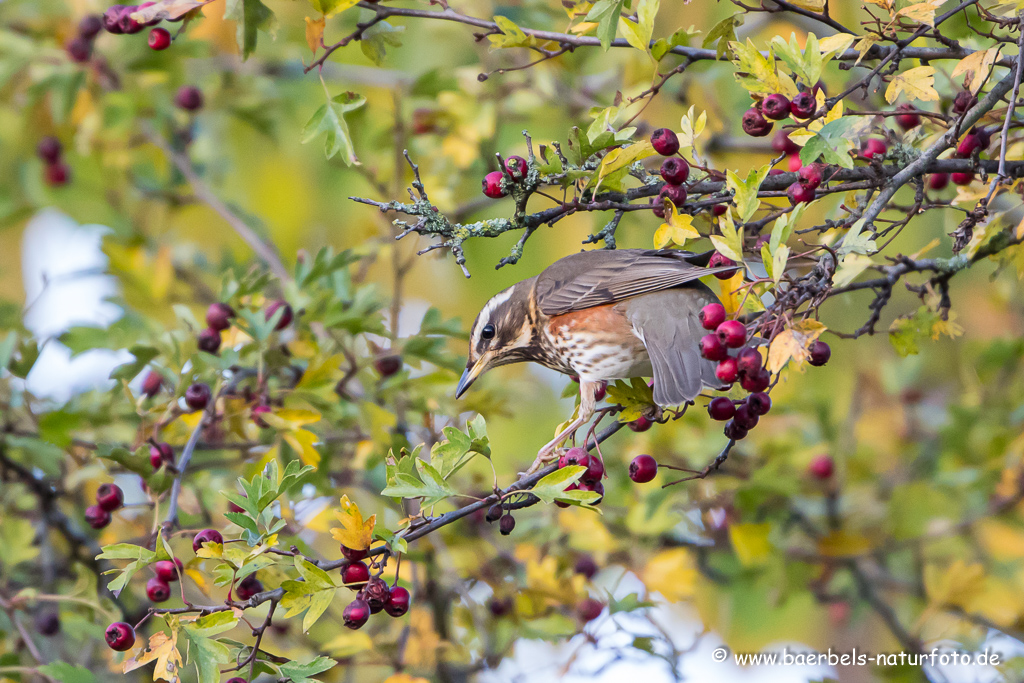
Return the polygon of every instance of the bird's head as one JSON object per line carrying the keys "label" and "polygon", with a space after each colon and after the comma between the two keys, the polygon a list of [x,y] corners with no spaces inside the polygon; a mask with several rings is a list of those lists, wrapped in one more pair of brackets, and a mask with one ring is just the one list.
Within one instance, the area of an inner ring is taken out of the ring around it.
{"label": "bird's head", "polygon": [[467,365],[456,390],[456,397],[460,397],[478,377],[491,368],[512,363],[532,360],[534,329],[530,300],[535,278],[530,278],[504,290],[490,299],[478,315],[472,327]]}

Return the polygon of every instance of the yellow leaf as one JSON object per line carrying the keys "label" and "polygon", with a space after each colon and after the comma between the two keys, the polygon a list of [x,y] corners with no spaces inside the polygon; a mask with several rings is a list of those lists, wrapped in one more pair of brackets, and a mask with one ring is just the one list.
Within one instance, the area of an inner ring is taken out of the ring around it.
{"label": "yellow leaf", "polygon": [[642,573],[642,578],[649,591],[659,593],[671,602],[676,602],[693,597],[698,576],[693,558],[688,550],[681,548],[674,548],[659,552],[648,561]]}
{"label": "yellow leaf", "polygon": [[316,434],[307,430],[301,429],[296,430],[283,433],[283,438],[298,454],[303,464],[317,466],[320,460],[320,455],[313,445],[318,439]]}
{"label": "yellow leaf", "polygon": [[361,632],[340,632],[336,637],[321,647],[335,657],[342,658],[347,658],[355,655],[361,652],[372,649],[372,641],[368,634]]}
{"label": "yellow leaf", "polygon": [[942,606],[963,606],[971,600],[983,587],[985,576],[985,570],[983,565],[979,563],[968,565],[962,560],[958,559],[947,568],[943,569],[933,564],[926,566],[924,572],[924,581],[927,594],[932,603]]}
{"label": "yellow leaf", "polygon": [[308,46],[315,55],[321,45],[325,26],[325,17],[321,16],[320,18],[314,20],[309,17],[305,17],[306,26],[305,27],[305,36]]}
{"label": "yellow leaf", "polygon": [[835,531],[818,540],[818,552],[824,556],[833,557],[845,557],[859,555],[871,549],[871,542],[863,535],[855,532]]}
{"label": "yellow leaf", "polygon": [[798,146],[803,147],[808,141],[816,136],[816,132],[805,129],[795,130],[796,131],[789,132],[789,139]]}
{"label": "yellow leaf", "polygon": [[614,149],[605,156],[599,169],[598,178],[602,179],[608,175],[639,160],[653,155],[655,151],[649,140],[644,140],[627,146]]}
{"label": "yellow leaf", "polygon": [[768,368],[773,373],[778,373],[791,358],[799,365],[809,358],[808,348],[827,328],[818,321],[809,319],[801,322],[782,332],[772,340],[768,355]]}
{"label": "yellow leaf", "polygon": [[960,61],[954,69],[950,78],[955,80],[961,73],[965,75],[964,84],[965,88],[976,94],[986,80],[988,72],[992,65],[999,57],[1001,46],[997,46],[981,51],[977,51]]}
{"label": "yellow leaf", "polygon": [[699,239],[701,235],[693,226],[693,217],[687,214],[679,214],[675,206],[669,201],[665,201],[667,222],[658,228],[654,236],[655,248],[662,249],[672,243],[682,248],[688,239]]}
{"label": "yellow leaf", "polygon": [[891,14],[894,6],[894,0],[865,0],[865,2],[878,6],[885,10]]}
{"label": "yellow leaf", "polygon": [[721,294],[720,299],[728,314],[731,315],[739,311],[740,307],[745,295],[746,290],[740,288],[743,284],[744,278],[743,269],[741,268],[729,279],[720,281]]}
{"label": "yellow leaf", "polygon": [[869,32],[857,42],[855,48],[859,53],[855,66],[863,59],[872,46],[882,39],[881,35],[871,32]]}
{"label": "yellow leaf", "polygon": [[694,119],[695,107],[691,105],[688,111],[682,118],[679,139],[681,147],[686,148],[693,147],[697,138],[702,134],[706,126],[707,120],[707,116],[706,111],[703,111]]}
{"label": "yellow leaf", "polygon": [[729,527],[730,539],[737,556],[743,566],[752,566],[763,564],[769,557],[771,553],[771,545],[768,538],[770,530],[770,523],[739,523]]}
{"label": "yellow leaf", "polygon": [[358,505],[350,500],[346,494],[340,500],[340,506],[335,514],[343,528],[332,528],[331,533],[335,540],[345,546],[354,550],[364,550],[369,548],[372,541],[372,534],[375,523],[375,515],[371,515],[368,519],[364,520]]}
{"label": "yellow leaf", "polygon": [[896,12],[895,17],[905,17],[924,24],[934,25],[934,17],[936,10],[947,0],[926,0],[922,2],[907,6]]}
{"label": "yellow leaf", "polygon": [[791,0],[790,4],[808,10],[815,12],[823,12],[825,5],[825,0]]}
{"label": "yellow leaf", "polygon": [[127,673],[155,661],[156,665],[153,674],[153,680],[177,681],[182,665],[182,658],[176,647],[177,631],[173,628],[170,635],[162,631],[153,634],[145,648],[139,651],[134,658],[125,661],[123,667],[123,673]]}
{"label": "yellow leaf", "polygon": [[855,36],[845,33],[841,33],[819,39],[819,47],[820,51],[823,55],[832,52],[841,53],[848,49],[856,38]]}
{"label": "yellow leaf", "polygon": [[428,679],[420,677],[414,677],[406,673],[396,673],[384,680],[383,683],[430,683]]}
{"label": "yellow leaf", "polygon": [[894,76],[887,89],[885,95],[887,102],[892,103],[897,100],[901,92],[906,95],[908,99],[915,99],[925,101],[939,101],[939,95],[934,86],[934,80],[935,68],[930,66],[923,66],[910,69]]}
{"label": "yellow leaf", "polygon": [[318,422],[322,418],[319,412],[311,410],[289,409],[282,408],[262,415],[262,419],[276,429],[287,430],[296,430],[307,424]]}

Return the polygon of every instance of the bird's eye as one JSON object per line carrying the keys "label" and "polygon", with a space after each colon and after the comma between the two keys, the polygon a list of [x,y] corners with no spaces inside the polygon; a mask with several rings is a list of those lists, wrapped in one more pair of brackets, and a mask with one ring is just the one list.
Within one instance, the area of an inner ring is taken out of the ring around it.
{"label": "bird's eye", "polygon": [[496,331],[494,325],[489,323],[482,328],[481,333],[481,338],[485,340],[491,340],[495,335]]}

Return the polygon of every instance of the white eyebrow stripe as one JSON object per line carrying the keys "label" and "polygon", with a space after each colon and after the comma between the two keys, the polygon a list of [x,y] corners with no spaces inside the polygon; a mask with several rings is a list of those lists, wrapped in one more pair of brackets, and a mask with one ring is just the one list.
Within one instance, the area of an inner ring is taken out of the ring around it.
{"label": "white eyebrow stripe", "polygon": [[482,328],[490,321],[490,316],[496,308],[507,301],[511,297],[515,284],[492,297],[483,308],[478,318],[479,323],[473,334],[472,347],[475,348],[479,342]]}

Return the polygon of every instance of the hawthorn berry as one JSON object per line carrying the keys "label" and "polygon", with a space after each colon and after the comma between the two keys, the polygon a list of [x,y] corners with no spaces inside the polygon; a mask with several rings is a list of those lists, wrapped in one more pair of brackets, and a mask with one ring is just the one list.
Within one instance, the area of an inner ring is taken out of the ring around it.
{"label": "hawthorn berry", "polygon": [[650,205],[653,214],[659,218],[665,218],[665,210],[662,196],[659,194],[651,199]]}
{"label": "hawthorn berry", "polygon": [[482,191],[485,196],[495,199],[505,197],[508,193],[502,186],[503,174],[499,171],[494,171],[486,174],[482,180]]}
{"label": "hawthorn berry", "polygon": [[592,502],[591,505],[598,505],[602,502],[604,494],[604,485],[599,481],[589,481],[591,482],[581,481],[577,486],[578,490],[594,492],[599,493],[599,498]]}
{"label": "hawthorn berry", "polygon": [[179,577],[178,571],[183,568],[179,559],[174,560],[163,560],[155,562],[152,566],[155,576],[161,580],[168,583],[177,581]]}
{"label": "hawthorn berry", "polygon": [[223,538],[220,532],[214,529],[203,529],[194,536],[192,544],[194,552],[198,552],[202,548],[205,543],[210,543],[223,544]]}
{"label": "hawthorn berry", "polygon": [[250,599],[254,596],[263,591],[263,585],[258,579],[255,574],[250,574],[237,583],[234,590],[236,598],[240,601],[246,601]]}
{"label": "hawthorn berry", "polygon": [[712,207],[712,215],[717,217],[725,214],[728,210],[728,206],[725,204],[717,204]]}
{"label": "hawthorn berry", "polygon": [[130,16],[138,9],[134,4],[123,8],[118,18],[118,23],[121,33],[130,35],[141,32],[145,26]]}
{"label": "hawthorn berry", "polygon": [[730,348],[741,348],[746,341],[746,328],[742,323],[736,320],[727,320],[720,325],[716,330],[716,334],[723,344]]}
{"label": "hawthorn berry", "polygon": [[604,604],[592,598],[587,597],[577,605],[577,614],[584,623],[592,621],[600,616],[604,609]]}
{"label": "hawthorn berry", "polygon": [[885,156],[888,147],[884,141],[876,138],[870,138],[865,140],[861,148],[861,155],[867,159],[871,159],[875,156]]}
{"label": "hawthorn berry", "polygon": [[986,128],[983,127],[979,128],[975,128],[972,132],[977,136],[980,150],[983,151],[987,149],[991,142],[991,132]]}
{"label": "hawthorn berry", "polygon": [[150,48],[156,51],[161,51],[167,49],[171,44],[172,39],[169,31],[161,27],[152,28],[148,37],[148,44]]}
{"label": "hawthorn berry", "polygon": [[654,422],[645,416],[641,416],[636,419],[628,423],[627,426],[634,432],[640,433],[649,430]]}
{"label": "hawthorn berry", "polygon": [[123,34],[120,24],[120,18],[121,12],[125,9],[125,5],[112,5],[106,10],[102,16],[101,21],[103,29],[112,34]]}
{"label": "hawthorn berry", "polygon": [[702,337],[699,344],[701,356],[710,361],[721,361],[728,357],[728,351],[726,346],[716,332]]}
{"label": "hawthorn berry", "polygon": [[244,678],[240,677],[234,677],[229,679],[224,683],[248,683]]}
{"label": "hawthorn berry", "polygon": [[602,401],[605,397],[607,393],[607,381],[601,381],[595,391],[595,401]]}
{"label": "hawthorn berry", "polygon": [[206,383],[193,383],[187,388],[184,396],[186,404],[193,410],[202,410],[206,408],[212,396],[210,388]]}
{"label": "hawthorn berry", "polygon": [[495,504],[488,508],[485,519],[488,523],[492,523],[500,519],[504,512],[503,506],[500,504]]}
{"label": "hawthorn berry", "polygon": [[563,468],[569,466],[575,466],[590,467],[591,458],[585,449],[580,447],[574,447],[569,449],[561,455],[558,461],[559,468]]}
{"label": "hawthorn berry", "polygon": [[809,164],[798,169],[799,183],[812,190],[820,186],[823,180],[822,168],[820,164]]}
{"label": "hawthorn berry", "polygon": [[157,372],[150,370],[143,381],[142,388],[142,393],[149,398],[153,398],[160,390],[162,388],[163,380],[162,376]]}
{"label": "hawthorn berry", "polygon": [[265,310],[265,320],[269,321],[279,309],[284,309],[274,328],[275,331],[280,331],[292,323],[294,315],[292,307],[283,300],[279,299],[270,303]]}
{"label": "hawthorn berry", "polygon": [[366,601],[358,597],[346,606],[343,612],[343,620],[346,627],[355,630],[359,629],[367,622],[370,615],[370,608]]}
{"label": "hawthorn berry", "polygon": [[605,468],[601,459],[595,456],[589,456],[589,463],[586,470],[580,479],[585,483],[599,482],[603,477],[605,472]]}
{"label": "hawthorn berry", "polygon": [[975,176],[973,172],[955,172],[950,174],[950,178],[955,185],[968,185],[974,180]]}
{"label": "hawthorn berry", "polygon": [[776,93],[767,96],[761,103],[761,110],[764,116],[773,120],[781,120],[789,116],[791,107],[789,99],[780,93]]}
{"label": "hawthorn berry", "polygon": [[801,170],[804,166],[802,160],[798,154],[790,154],[787,158],[787,167],[790,172],[796,172]]}
{"label": "hawthorn berry", "polygon": [[808,472],[814,479],[825,480],[831,478],[834,473],[834,461],[829,455],[819,455],[814,458],[808,466]]}
{"label": "hawthorn berry", "polygon": [[770,384],[771,376],[767,369],[763,368],[756,373],[748,374],[743,375],[740,380],[740,384],[743,389],[751,393],[762,392],[766,390]]}
{"label": "hawthorn berry", "polygon": [[816,341],[809,347],[810,357],[808,362],[813,366],[818,367],[823,366],[829,361],[831,354],[830,346],[825,342],[821,341]]}
{"label": "hawthorn berry", "polygon": [[111,521],[111,513],[98,505],[93,505],[86,508],[84,515],[85,520],[88,525],[94,529],[100,529],[106,527]]}
{"label": "hawthorn berry", "polygon": [[65,43],[65,49],[71,60],[77,63],[83,63],[88,62],[91,56],[92,48],[92,43],[87,39],[81,36],[75,36]]}
{"label": "hawthorn berry", "polygon": [[197,337],[197,346],[199,350],[212,354],[217,354],[221,345],[221,339],[220,334],[217,330],[210,328],[206,328],[199,333]]}
{"label": "hawthorn berry", "polygon": [[719,303],[712,303],[703,307],[699,315],[700,320],[703,328],[707,330],[715,330],[726,320],[726,312],[724,306]]}
{"label": "hawthorn berry", "polygon": [[515,518],[510,514],[505,514],[500,518],[499,525],[499,530],[502,535],[506,536],[511,534],[515,527]]}
{"label": "hawthorn berry", "polygon": [[678,152],[680,145],[677,135],[671,130],[667,128],[662,128],[654,131],[650,137],[650,141],[656,152],[664,156],[672,156]]}
{"label": "hawthorn berry", "polygon": [[88,40],[93,39],[103,28],[103,23],[101,15],[91,14],[86,16],[79,22],[78,29],[79,36]]}
{"label": "hawthorn berry", "polygon": [[146,584],[146,594],[150,601],[156,603],[160,603],[169,599],[171,592],[169,584],[158,577],[151,577]]}
{"label": "hawthorn berry", "polygon": [[37,156],[48,164],[56,163],[60,159],[62,152],[62,146],[58,139],[52,136],[48,136],[41,139],[37,146]]}
{"label": "hawthorn berry", "polygon": [[733,421],[740,427],[748,431],[756,426],[759,420],[758,416],[751,412],[748,404],[745,402],[737,408]]}
{"label": "hawthorn berry", "polygon": [[44,178],[47,184],[56,187],[64,186],[69,182],[71,173],[70,169],[62,160],[47,166],[44,172]]}
{"label": "hawthorn berry", "polygon": [[797,144],[790,140],[788,132],[784,130],[779,130],[772,139],[772,147],[776,152],[783,153],[787,155],[792,155],[799,152],[800,148]]}
{"label": "hawthorn berry", "polygon": [[407,613],[411,602],[411,594],[406,588],[399,586],[393,586],[390,590],[387,602],[384,605],[384,611],[389,615],[393,617],[400,617]]}
{"label": "hawthorn berry", "polygon": [[905,130],[909,130],[921,124],[921,118],[912,105],[908,104],[901,104],[896,110],[902,112],[895,117],[898,125]]}
{"label": "hawthorn berry", "polygon": [[108,646],[112,649],[119,652],[128,651],[134,644],[136,639],[135,632],[132,626],[123,622],[116,622],[109,625],[105,632],[105,640]]}
{"label": "hawthorn berry", "polygon": [[150,447],[150,461],[154,470],[159,469],[164,463],[172,464],[175,459],[173,448],[167,442],[158,442]]}
{"label": "hawthorn berry", "polygon": [[55,635],[60,631],[60,622],[58,612],[51,610],[46,610],[38,613],[35,618],[34,622],[36,631],[42,635],[48,637]]}
{"label": "hawthorn berry", "polygon": [[386,378],[395,375],[402,367],[402,358],[398,355],[390,355],[377,358],[374,362],[374,366],[379,375],[383,378]]}
{"label": "hawthorn berry", "polygon": [[253,422],[259,427],[264,429],[269,427],[269,425],[261,416],[272,412],[272,409],[269,405],[261,404],[253,407],[250,412],[250,416]]}
{"label": "hawthorn berry", "polygon": [[636,483],[647,483],[654,479],[657,474],[658,466],[657,461],[651,456],[646,454],[642,454],[635,457],[631,462],[628,470],[630,479]]}
{"label": "hawthorn berry", "polygon": [[803,203],[810,203],[816,198],[816,190],[813,188],[800,182],[796,182],[787,187],[786,193],[790,201],[794,206]]}
{"label": "hawthorn berry", "polygon": [[499,618],[505,615],[511,611],[513,607],[513,601],[509,598],[492,598],[488,603],[488,608],[494,618]]}
{"label": "hawthorn berry", "polygon": [[737,424],[735,420],[729,420],[726,424],[723,430],[725,436],[732,440],[741,440],[747,436],[748,430]]}
{"label": "hawthorn berry", "polygon": [[[710,258],[708,264],[708,268],[715,268],[733,266],[737,265],[734,261],[716,251]],[[734,275],[736,268],[729,270],[725,270],[714,273],[714,275],[717,279],[724,280],[731,278]]]}
{"label": "hawthorn berry", "polygon": [[749,374],[756,373],[762,368],[763,360],[761,354],[754,348],[747,347],[742,349],[736,356],[736,360],[738,365],[738,369],[741,374]]}
{"label": "hawthorn berry", "polygon": [[774,124],[763,116],[761,112],[754,108],[750,108],[744,113],[741,120],[742,129],[748,135],[755,137],[762,137],[768,135],[772,130]]}
{"label": "hawthorn berry", "polygon": [[192,86],[183,86],[177,91],[174,102],[180,108],[192,112],[198,111],[202,108],[204,101],[204,97],[202,92],[198,87]]}
{"label": "hawthorn berry", "polygon": [[770,411],[772,404],[770,396],[766,393],[762,392],[756,392],[747,397],[746,403],[751,413],[757,416],[765,415]]}
{"label": "hawthorn berry", "polygon": [[352,590],[360,590],[369,580],[370,576],[369,569],[366,564],[360,561],[355,561],[343,566],[341,573],[341,577],[344,584]]}
{"label": "hawthorn berry", "polygon": [[97,504],[104,510],[108,512],[112,512],[120,508],[123,504],[124,498],[122,490],[117,485],[109,483],[104,483],[98,487],[96,498]]}
{"label": "hawthorn berry", "polygon": [[685,205],[687,197],[687,192],[684,186],[670,183],[665,183],[659,193],[658,199],[668,199],[675,207],[681,207]]}
{"label": "hawthorn berry", "polygon": [[[570,507],[570,503],[558,500],[554,501],[556,506],[564,509]],[[563,490],[567,492],[578,490],[580,487],[578,483],[573,483],[568,486]]]}
{"label": "hawthorn berry", "polygon": [[715,372],[716,377],[722,382],[726,384],[732,384],[738,377],[739,373],[736,358],[728,357],[718,363]]}
{"label": "hawthorn berry", "polygon": [[815,112],[817,108],[817,103],[814,95],[808,91],[799,92],[791,101],[790,106],[790,113],[795,118],[802,119],[806,119],[812,116]]}
{"label": "hawthorn berry", "polygon": [[590,555],[580,555],[577,559],[574,565],[574,569],[575,573],[583,575],[588,579],[591,579],[595,576],[599,569],[598,565]]}
{"label": "hawthorn berry", "polygon": [[969,91],[961,91],[955,96],[952,107],[952,111],[957,114],[962,114],[975,106],[979,99]]}
{"label": "hawthorn berry", "polygon": [[979,136],[974,132],[968,132],[958,144],[956,152],[957,156],[965,158],[970,157],[973,152],[981,148]]}
{"label": "hawthorn berry", "polygon": [[662,162],[660,169],[660,175],[666,182],[678,185],[684,183],[688,178],[690,170],[689,164],[683,159],[678,157],[669,157]]}
{"label": "hawthorn berry", "polygon": [[235,317],[236,313],[232,307],[225,303],[217,302],[209,306],[205,316],[205,320],[209,328],[218,331],[222,331],[228,329],[231,325],[231,319]]}
{"label": "hawthorn berry", "polygon": [[505,161],[505,166],[506,170],[513,180],[518,181],[524,179],[528,169],[527,161],[522,156],[510,156]]}
{"label": "hawthorn berry", "polygon": [[708,413],[713,420],[720,421],[725,421],[731,419],[735,413],[735,406],[732,400],[724,396],[720,396],[713,399],[708,406]]}

